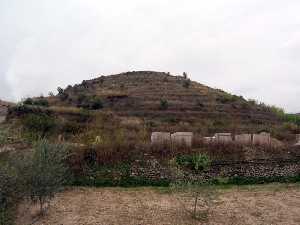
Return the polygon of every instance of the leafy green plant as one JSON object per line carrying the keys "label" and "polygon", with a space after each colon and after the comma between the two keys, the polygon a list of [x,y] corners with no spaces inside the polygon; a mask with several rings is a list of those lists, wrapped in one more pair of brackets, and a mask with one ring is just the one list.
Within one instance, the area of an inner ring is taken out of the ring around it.
{"label": "leafy green plant", "polygon": [[25,183],[30,199],[34,202],[38,202],[42,213],[45,204],[50,202],[54,195],[61,190],[63,185],[67,183],[68,169],[65,163],[68,155],[67,147],[64,145],[52,144],[45,140],[42,140],[36,144],[33,154],[28,161],[25,172]]}
{"label": "leafy green plant", "polygon": [[83,94],[80,94],[77,99],[77,103],[78,107],[81,107],[85,109],[94,110],[102,109],[103,108],[103,104],[102,101],[99,97],[95,96],[87,96]]}
{"label": "leafy green plant", "polygon": [[54,118],[48,115],[44,114],[29,114],[24,117],[23,122],[24,127],[27,132],[30,133],[31,136],[36,137],[45,137],[47,133],[48,133],[56,126]]}
{"label": "leafy green plant", "polygon": [[210,165],[211,163],[211,161],[207,155],[201,154],[196,154],[192,156],[192,165],[195,170],[197,171],[201,170],[200,171],[206,170]]}
{"label": "leafy green plant", "polygon": [[160,108],[161,110],[165,110],[168,109],[169,105],[168,101],[165,99],[161,99],[160,102]]}
{"label": "leafy green plant", "polygon": [[177,164],[184,167],[188,167],[196,171],[203,171],[208,169],[211,164],[211,160],[210,159],[207,155],[203,154],[195,154],[193,155],[185,155],[177,156],[176,160]]}

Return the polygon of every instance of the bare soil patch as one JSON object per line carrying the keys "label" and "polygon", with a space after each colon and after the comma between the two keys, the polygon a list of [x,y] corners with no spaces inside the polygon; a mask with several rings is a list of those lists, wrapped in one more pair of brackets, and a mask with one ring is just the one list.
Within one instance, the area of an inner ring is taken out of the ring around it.
{"label": "bare soil patch", "polygon": [[[135,188],[131,189],[117,188],[73,188],[59,194],[53,201],[46,215],[35,223],[35,225],[145,225],[186,225],[190,224],[231,225],[296,225],[300,224],[300,185],[281,185],[273,184],[271,185],[240,187],[235,187],[228,189],[219,189],[220,194],[217,202],[209,214],[207,221],[198,221],[191,218],[182,208],[182,201],[174,196],[174,194],[165,189],[153,188]],[[28,225],[36,213],[36,209],[34,207],[25,213],[20,213],[17,220],[17,225]]]}

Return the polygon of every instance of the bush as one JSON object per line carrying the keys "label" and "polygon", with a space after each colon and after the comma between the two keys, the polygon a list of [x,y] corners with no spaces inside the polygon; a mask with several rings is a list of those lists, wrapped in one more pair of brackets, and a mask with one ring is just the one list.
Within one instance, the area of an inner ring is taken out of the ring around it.
{"label": "bush", "polygon": [[24,100],[23,103],[23,104],[28,105],[33,105],[33,99],[32,98],[28,98]]}
{"label": "bush", "polygon": [[41,211],[43,211],[44,205],[52,199],[57,192],[61,190],[63,185],[67,183],[67,179],[68,171],[66,164],[65,164],[68,154],[66,146],[62,145],[54,144],[50,144],[47,140],[42,140],[36,144],[33,154],[28,161],[27,168],[25,174],[25,183],[30,199],[34,202],[39,202]]}
{"label": "bush", "polygon": [[60,87],[57,88],[59,98],[61,99],[59,100],[65,101],[69,96],[65,91],[65,90]]}
{"label": "bush", "polygon": [[161,99],[160,102],[160,109],[163,110],[164,110],[168,109],[169,105],[167,100],[165,99]]}
{"label": "bush", "polygon": [[6,154],[1,156],[0,165],[0,225],[13,225],[14,215],[17,208],[17,204],[25,197],[25,188],[23,187],[23,183],[21,177],[23,171],[16,168],[25,162],[20,160],[15,154],[12,158],[10,154]]}
{"label": "bush", "polygon": [[26,131],[35,137],[45,137],[55,126],[55,122],[54,118],[48,115],[44,114],[29,114],[25,116],[23,120],[23,124]]}
{"label": "bush", "polygon": [[103,108],[103,104],[101,99],[97,98],[93,98],[90,103],[90,108],[93,110],[101,109]]}
{"label": "bush", "polygon": [[49,105],[48,100],[43,97],[41,97],[35,100],[31,98],[26,98],[28,99],[24,100],[23,104],[27,105],[40,106],[48,107]]}
{"label": "bush", "polygon": [[44,98],[40,98],[38,99],[33,102],[33,105],[40,106],[48,107],[49,105],[48,101],[46,101],[48,100]]}
{"label": "bush", "polygon": [[177,156],[176,159],[177,164],[184,167],[188,167],[196,171],[202,171],[207,170],[210,165],[211,165],[211,161],[209,157],[207,155],[203,154],[196,154],[192,155],[187,155]]}
{"label": "bush", "polygon": [[102,109],[103,108],[103,104],[101,99],[95,96],[87,96],[83,94],[80,94],[77,99],[77,103],[78,107],[81,107],[85,109],[94,110]]}

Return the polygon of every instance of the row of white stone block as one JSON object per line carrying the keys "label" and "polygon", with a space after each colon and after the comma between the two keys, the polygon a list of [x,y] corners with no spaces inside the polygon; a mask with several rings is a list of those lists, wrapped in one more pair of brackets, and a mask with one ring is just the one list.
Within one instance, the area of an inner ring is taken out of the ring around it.
{"label": "row of white stone block", "polygon": [[[232,142],[240,144],[245,144],[245,145],[249,144],[260,145],[279,145],[280,143],[279,141],[271,137],[270,133],[263,132],[258,134],[244,134],[234,135],[234,136],[230,133],[217,133],[212,137],[203,137],[204,142],[209,143],[228,143]],[[156,144],[169,143],[180,144],[184,143],[188,146],[192,146],[193,136],[193,132],[177,132],[172,134],[168,132],[153,132],[151,136],[151,143]],[[297,140],[300,146],[300,135],[298,135]]]}
{"label": "row of white stone block", "polygon": [[203,139],[207,142],[212,142],[225,143],[234,142],[239,144],[243,144],[266,145],[270,145],[272,140],[270,133],[263,132],[259,134],[241,134],[233,136],[231,133],[217,133],[212,137],[206,137]]}

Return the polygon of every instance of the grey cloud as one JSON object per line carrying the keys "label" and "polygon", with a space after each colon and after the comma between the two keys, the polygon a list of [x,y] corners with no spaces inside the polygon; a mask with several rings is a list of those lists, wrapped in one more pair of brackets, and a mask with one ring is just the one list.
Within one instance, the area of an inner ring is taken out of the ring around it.
{"label": "grey cloud", "polygon": [[283,107],[288,111],[300,111],[300,106],[296,98],[300,93],[299,85],[300,81],[299,55],[300,19],[300,2],[296,0],[246,0],[242,1],[230,0],[195,1],[163,0],[128,1],[116,0],[107,1],[61,0],[42,1],[32,0],[25,1],[9,0],[1,0],[0,5],[0,24],[1,28],[0,55],[0,98],[13,98],[18,101],[23,97],[44,94],[58,86],[64,86],[97,76],[97,74],[111,74],[131,70],[151,70],[166,71],[177,74],[187,71],[192,79],[213,87],[217,87],[241,95]]}

